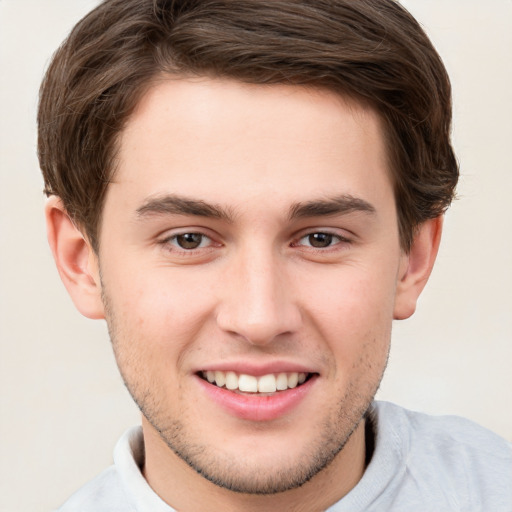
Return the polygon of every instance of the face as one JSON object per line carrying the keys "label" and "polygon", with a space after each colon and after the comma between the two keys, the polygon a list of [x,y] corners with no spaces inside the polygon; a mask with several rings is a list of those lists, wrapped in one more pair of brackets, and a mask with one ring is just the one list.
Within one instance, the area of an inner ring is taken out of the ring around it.
{"label": "face", "polygon": [[330,92],[287,86],[252,86],[227,80],[162,80],[147,93],[127,125],[120,140],[119,167],[107,193],[100,236],[99,264],[106,315],[117,361],[127,387],[144,414],[145,434],[157,436],[172,457],[177,457],[221,487],[248,493],[271,493],[298,487],[335,460],[360,423],[377,389],[386,364],[397,284],[405,256],[400,251],[394,198],[379,119],[373,111],[348,102]]}

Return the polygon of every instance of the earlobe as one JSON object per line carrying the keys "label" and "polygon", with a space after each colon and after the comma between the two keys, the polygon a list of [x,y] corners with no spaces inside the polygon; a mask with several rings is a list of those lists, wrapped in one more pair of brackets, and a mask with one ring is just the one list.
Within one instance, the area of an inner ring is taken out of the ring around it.
{"label": "earlobe", "polygon": [[61,279],[78,310],[86,317],[96,319],[104,318],[103,304],[101,296],[101,287],[97,257],[86,238],[71,220],[59,198],[52,196],[47,201],[45,208],[48,241]]}
{"label": "earlobe", "polygon": [[442,231],[443,217],[442,216],[429,220],[420,225],[415,235],[412,246],[408,254],[404,254],[399,272],[395,301],[394,314],[394,320],[400,320],[409,318],[415,311],[418,298],[426,284],[430,275],[438,252]]}

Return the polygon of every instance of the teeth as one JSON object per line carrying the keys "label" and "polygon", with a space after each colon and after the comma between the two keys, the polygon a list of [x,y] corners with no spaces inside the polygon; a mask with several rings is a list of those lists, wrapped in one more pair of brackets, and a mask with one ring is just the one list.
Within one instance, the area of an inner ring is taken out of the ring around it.
{"label": "teeth", "polygon": [[276,391],[276,379],[274,375],[270,374],[269,375],[265,375],[259,378],[258,381],[258,391],[264,393],[272,393]]}
{"label": "teeth", "polygon": [[288,375],[288,387],[290,388],[294,388],[297,386],[298,382],[298,373],[292,373]]}
{"label": "teeth", "polygon": [[238,387],[240,391],[247,392],[258,392],[258,380],[256,377],[244,374],[241,374],[238,379]]}
{"label": "teeth", "polygon": [[214,381],[216,382],[217,386],[222,387],[224,386],[226,382],[226,378],[225,373],[220,371],[216,371]]}
{"label": "teeth", "polygon": [[294,388],[305,382],[308,374],[295,372],[274,374],[269,374],[258,377],[246,374],[238,374],[232,371],[207,371],[203,373],[203,377],[211,383],[215,383],[219,387],[225,387],[230,390],[238,390],[243,392],[256,393],[272,393]]}
{"label": "teeth", "polygon": [[277,378],[276,381],[276,386],[277,390],[284,390],[288,389],[288,378],[286,374],[284,373],[280,373]]}
{"label": "teeth", "polygon": [[225,382],[226,388],[230,390],[234,390],[238,389],[239,381],[238,377],[234,372],[228,371],[226,374]]}

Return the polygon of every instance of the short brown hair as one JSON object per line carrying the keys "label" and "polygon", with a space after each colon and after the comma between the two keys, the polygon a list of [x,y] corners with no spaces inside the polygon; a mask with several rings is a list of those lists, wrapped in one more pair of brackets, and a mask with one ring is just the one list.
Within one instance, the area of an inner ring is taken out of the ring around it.
{"label": "short brown hair", "polygon": [[393,176],[401,245],[406,251],[410,248],[415,228],[424,221],[441,215],[452,201],[458,177],[458,167],[450,142],[451,108],[451,90],[448,76],[440,58],[416,20],[394,0],[105,0],[77,24],[55,55],[42,84],[40,94],[38,151],[47,194],[59,195],[70,216],[86,233],[94,249],[98,250],[98,233],[105,192],[115,170],[115,156],[118,137],[142,95],[155,77],[161,74],[219,76],[257,84],[285,84],[324,87],[367,103],[377,110],[384,122],[391,170]]}

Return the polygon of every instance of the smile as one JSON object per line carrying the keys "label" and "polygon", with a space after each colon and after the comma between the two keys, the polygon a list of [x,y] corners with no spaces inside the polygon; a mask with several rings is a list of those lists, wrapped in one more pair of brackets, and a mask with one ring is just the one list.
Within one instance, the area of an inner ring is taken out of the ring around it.
{"label": "smile", "polygon": [[293,372],[278,372],[253,375],[232,370],[203,370],[195,374],[197,383],[211,403],[218,405],[230,415],[240,419],[259,422],[276,420],[297,411],[303,401],[312,394],[320,379],[319,373]]}
{"label": "smile", "polygon": [[249,393],[274,393],[277,391],[284,391],[295,388],[303,383],[309,378],[310,374],[299,372],[294,372],[270,374],[259,376],[255,376],[247,374],[240,374],[233,371],[204,371],[199,374],[204,379],[220,388],[224,388],[231,391],[237,391]]}

